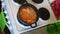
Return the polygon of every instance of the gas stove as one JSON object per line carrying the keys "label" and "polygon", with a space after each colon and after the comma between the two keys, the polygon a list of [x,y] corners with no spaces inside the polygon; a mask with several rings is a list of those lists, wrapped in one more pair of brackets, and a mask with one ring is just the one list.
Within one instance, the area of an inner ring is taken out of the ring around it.
{"label": "gas stove", "polygon": [[[43,11],[44,9],[48,10],[49,14],[50,14],[49,19],[45,20],[41,17],[40,16],[37,22],[37,27],[33,28],[32,28],[29,26],[25,26],[19,23],[18,19],[17,21],[17,16],[18,10],[21,5],[22,4],[19,4],[15,2],[12,0],[4,0],[5,4],[6,4],[6,8],[8,21],[7,23],[9,24],[7,25],[12,34],[18,34],[26,32],[32,30],[42,27],[55,22],[56,21],[58,20],[56,19],[52,9],[51,8],[50,4],[49,4],[48,0],[42,0],[44,1],[40,3],[36,3],[31,0],[27,0],[27,2],[35,6],[37,9],[44,8]],[[43,17],[47,18],[45,16]],[[45,15],[44,13],[42,14]],[[42,9],[41,10],[42,12]],[[46,14],[47,14],[47,13],[46,12]],[[33,25],[34,27],[34,24]]]}

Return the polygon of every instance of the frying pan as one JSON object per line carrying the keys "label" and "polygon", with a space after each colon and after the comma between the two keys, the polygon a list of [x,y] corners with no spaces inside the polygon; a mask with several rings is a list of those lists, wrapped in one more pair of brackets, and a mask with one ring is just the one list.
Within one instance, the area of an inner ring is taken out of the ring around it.
{"label": "frying pan", "polygon": [[[17,19],[19,22],[20,23],[24,25],[25,26],[31,26],[33,28],[37,26],[37,23],[36,23],[38,20],[39,19],[38,12],[37,8],[33,5],[29,3],[25,2],[27,3],[22,4],[19,9],[17,15]],[[26,7],[24,6],[28,6],[32,8],[32,10],[33,8],[36,13],[37,17],[37,18],[35,22],[33,23],[36,25],[32,26],[34,24],[28,24],[23,21],[19,16],[19,14],[18,14],[22,7]]]}

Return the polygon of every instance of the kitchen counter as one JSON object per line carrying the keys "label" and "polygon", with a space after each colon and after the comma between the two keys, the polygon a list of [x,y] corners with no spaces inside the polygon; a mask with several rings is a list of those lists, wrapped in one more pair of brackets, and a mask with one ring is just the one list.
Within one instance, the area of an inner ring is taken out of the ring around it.
{"label": "kitchen counter", "polygon": [[42,27],[44,28],[40,28],[33,30],[23,33],[21,34],[47,34],[45,28],[47,27]]}
{"label": "kitchen counter", "polygon": [[[45,28],[45,27],[41,28],[40,28],[33,30],[23,33],[21,34],[47,34]],[[0,29],[0,34],[2,34],[1,30]]]}

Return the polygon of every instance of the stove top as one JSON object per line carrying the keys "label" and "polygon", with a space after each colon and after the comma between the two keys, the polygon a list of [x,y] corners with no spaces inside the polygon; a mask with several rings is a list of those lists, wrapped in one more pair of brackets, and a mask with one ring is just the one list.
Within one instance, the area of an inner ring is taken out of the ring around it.
{"label": "stove top", "polygon": [[[27,32],[28,31],[39,28],[39,27],[42,27],[46,25],[50,24],[58,20],[55,18],[53,11],[51,8],[49,3],[48,0],[43,0],[43,2],[39,3],[33,2],[32,0],[27,0],[27,2],[33,5],[38,9],[40,9],[40,8],[46,8],[46,10],[49,12],[50,16],[49,19],[46,20],[42,19],[42,17],[44,18],[46,18],[46,17],[44,17],[45,15],[49,14],[45,12],[46,14],[43,13],[43,12],[41,14],[43,14],[44,16],[41,17],[39,17],[38,21],[37,21],[37,27],[34,28],[31,28],[30,26],[25,26],[19,23],[19,21],[17,20],[17,13],[18,13],[18,10],[21,5],[21,4],[16,3],[13,0],[4,0],[5,3],[6,4],[6,8],[7,8],[6,10],[7,10],[8,17],[10,17],[8,18],[8,21],[10,21],[8,22],[9,23],[8,27],[12,33],[14,32],[14,34],[19,34],[19,33]],[[42,10],[39,10],[42,11]],[[35,25],[33,24],[33,25]],[[12,32],[12,31],[14,31]],[[43,9],[44,10],[44,9]],[[10,22],[10,23],[9,22]]]}

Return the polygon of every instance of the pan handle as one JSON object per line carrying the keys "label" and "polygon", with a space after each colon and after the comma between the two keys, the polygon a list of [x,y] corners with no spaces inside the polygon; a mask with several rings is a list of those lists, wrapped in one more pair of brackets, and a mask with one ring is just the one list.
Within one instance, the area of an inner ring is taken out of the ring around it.
{"label": "pan handle", "polygon": [[35,25],[31,25],[31,28],[33,28],[37,27],[37,23],[33,24]]}

